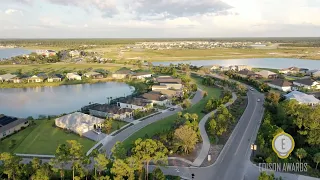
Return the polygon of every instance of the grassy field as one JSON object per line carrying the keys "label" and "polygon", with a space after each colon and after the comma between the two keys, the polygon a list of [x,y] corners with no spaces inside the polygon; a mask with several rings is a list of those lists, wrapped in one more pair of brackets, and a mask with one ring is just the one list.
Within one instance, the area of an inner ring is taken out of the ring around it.
{"label": "grassy field", "polygon": [[111,133],[119,129],[129,123],[122,121],[114,120],[112,124],[112,128],[110,133]]}
{"label": "grassy field", "polygon": [[138,59],[152,61],[163,61],[186,60],[200,60],[223,59],[230,59],[253,58],[294,58],[311,59],[320,60],[320,48],[311,48],[303,47],[305,48],[293,47],[283,47],[276,49],[250,49],[228,48],[202,49],[180,49],[158,50],[150,50],[146,49],[132,50],[121,51],[119,46],[109,46],[103,47],[89,50],[104,53],[104,57],[112,58],[118,60],[129,60]]}
{"label": "grassy field", "polygon": [[[55,120],[35,120],[36,124],[21,131],[5,139],[1,142],[0,151],[2,152],[6,151],[15,153],[36,154],[48,154],[46,155],[54,154],[56,149],[58,145],[66,142],[66,140],[76,140],[83,145],[83,152],[85,153],[97,142],[95,142],[84,137],[81,137],[75,134],[71,133],[67,133],[63,130],[53,126]],[[10,149],[10,144],[12,140],[16,140],[16,145]]]}
{"label": "grassy field", "polygon": [[[143,128],[129,137],[129,138],[124,141],[124,145],[126,149],[128,149],[132,147],[132,145],[136,139],[141,138],[147,137],[151,137],[158,133],[160,133],[169,130],[172,126],[174,122],[174,121],[177,117],[177,114],[175,114],[156,122],[149,125]],[[218,98],[221,94],[221,90],[217,88],[203,86],[201,83],[201,78],[193,78],[193,81],[199,85],[197,86],[203,90],[208,92],[208,95],[199,102],[183,112],[184,113],[194,113],[198,114],[200,120],[205,114],[201,113],[203,109],[209,98],[213,97]]]}
{"label": "grassy field", "polygon": [[[108,63],[104,64],[90,63],[83,63],[79,64],[71,63],[52,63],[50,64],[44,64],[24,65],[0,65],[0,71],[4,69],[7,73],[14,72],[19,69],[22,69],[22,73],[32,71],[33,69],[37,69],[40,71],[48,72],[55,71],[59,71],[70,70],[75,71],[87,69],[91,68],[94,69],[103,69],[111,71],[115,71],[123,67],[123,65],[121,64]],[[126,67],[130,68],[131,66],[130,65],[126,65]]]}

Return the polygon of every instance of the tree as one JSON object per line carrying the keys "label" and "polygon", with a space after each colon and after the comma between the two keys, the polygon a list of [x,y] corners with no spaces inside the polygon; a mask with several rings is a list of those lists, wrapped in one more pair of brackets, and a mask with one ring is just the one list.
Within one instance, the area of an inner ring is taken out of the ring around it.
{"label": "tree", "polygon": [[182,108],[186,109],[190,107],[191,107],[192,104],[191,104],[190,100],[186,99],[187,100],[184,100],[182,104]]}
{"label": "tree", "polygon": [[296,150],[295,154],[299,159],[301,164],[301,159],[302,159],[307,156],[307,152],[302,148],[300,148]]}
{"label": "tree", "polygon": [[114,158],[115,159],[125,159],[126,155],[126,151],[124,147],[122,142],[118,141],[111,150],[112,154],[112,155]]}
{"label": "tree", "polygon": [[53,168],[53,171],[58,172],[60,172],[60,176],[62,180],[64,177],[64,171],[65,165],[69,162],[70,158],[70,152],[68,146],[65,144],[60,144],[56,150],[55,157],[56,158],[51,159],[50,164]]}
{"label": "tree", "polygon": [[217,128],[217,123],[214,118],[214,117],[213,115],[209,121],[209,129],[211,134],[214,135],[215,134],[216,126]]}
{"label": "tree", "polygon": [[278,104],[278,103],[280,99],[280,94],[276,92],[270,91],[267,93],[266,99],[268,102],[272,102],[274,104]]}
{"label": "tree", "polygon": [[188,154],[188,153],[194,149],[196,144],[198,141],[197,133],[191,128],[189,126],[185,125],[175,130],[174,135],[175,144],[183,149],[184,153]]}
{"label": "tree", "polygon": [[134,180],[134,169],[129,166],[124,160],[120,159],[116,159],[113,164],[112,168],[111,169],[111,173],[115,175],[114,180],[124,180],[122,179]]}
{"label": "tree", "polygon": [[104,154],[99,154],[95,157],[94,158],[94,164],[95,170],[95,174],[96,176],[96,171],[98,171],[100,177],[102,171],[105,170],[106,170],[107,166],[110,162],[111,161],[107,158],[106,157]]}
{"label": "tree", "polygon": [[70,159],[72,162],[72,168],[73,180],[75,176],[75,170],[77,166],[79,171],[79,167],[81,167],[82,166],[83,152],[82,153],[83,146],[75,140],[68,140],[67,143],[68,143],[68,147]]}
{"label": "tree", "polygon": [[320,152],[315,154],[314,155],[313,160],[316,164],[315,170],[316,168],[317,170],[318,165],[320,162]]}
{"label": "tree", "polygon": [[49,164],[48,163],[44,163],[46,164],[43,164],[40,168],[35,171],[35,172],[31,177],[32,180],[49,180],[50,178],[50,176],[52,172],[51,173],[51,168]]}
{"label": "tree", "polygon": [[258,178],[258,180],[274,180],[275,178],[274,179],[274,174],[269,175],[265,172],[261,172]]}
{"label": "tree", "polygon": [[107,118],[104,122],[104,127],[108,135],[109,133],[110,135],[110,133],[112,129],[113,119],[111,118]]}
{"label": "tree", "polygon": [[152,180],[166,180],[166,178],[162,171],[158,166],[157,169],[156,167],[152,173]]}
{"label": "tree", "polygon": [[198,116],[195,112],[194,114],[191,114],[191,118],[193,121],[197,121],[198,120]]}
{"label": "tree", "polygon": [[6,152],[0,154],[0,161],[4,162],[3,163],[3,173],[7,175],[9,180],[10,179],[13,178],[14,180],[17,176],[18,173],[19,175],[20,168],[19,164],[22,159],[19,157],[10,153]]}
{"label": "tree", "polygon": [[167,149],[160,141],[149,139],[143,140],[140,138],[135,141],[135,146],[132,150],[133,153],[135,157],[136,157],[143,162],[146,168],[146,179],[148,179],[148,167],[151,160],[156,164],[159,163],[167,163],[168,150]]}

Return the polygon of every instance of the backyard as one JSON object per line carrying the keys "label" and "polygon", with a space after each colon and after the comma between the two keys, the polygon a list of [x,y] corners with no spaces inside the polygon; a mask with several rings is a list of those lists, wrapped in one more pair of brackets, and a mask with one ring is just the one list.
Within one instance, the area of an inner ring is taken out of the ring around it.
{"label": "backyard", "polygon": [[35,124],[1,141],[0,148],[0,152],[7,152],[27,154],[38,154],[53,155],[58,145],[64,143],[68,140],[76,140],[83,145],[83,152],[87,152],[96,142],[95,142],[84,137],[81,137],[73,133],[68,133],[61,129],[54,127],[54,120],[34,120]]}
{"label": "backyard", "polygon": [[[124,146],[126,149],[130,149],[134,141],[139,138],[151,137],[158,133],[159,133],[170,130],[170,128],[172,128],[174,122],[177,117],[177,113],[173,115],[156,122],[149,125],[143,128],[137,132],[132,135],[127,139],[123,142]],[[204,115],[206,115],[201,112],[204,108],[205,104],[207,103],[208,99],[212,97],[219,98],[221,94],[221,90],[217,88],[204,86],[201,84],[202,78],[196,77],[192,77],[193,82],[197,84],[199,88],[208,93],[208,96],[205,97],[199,102],[183,112],[184,113],[196,113],[199,117],[200,120]]]}

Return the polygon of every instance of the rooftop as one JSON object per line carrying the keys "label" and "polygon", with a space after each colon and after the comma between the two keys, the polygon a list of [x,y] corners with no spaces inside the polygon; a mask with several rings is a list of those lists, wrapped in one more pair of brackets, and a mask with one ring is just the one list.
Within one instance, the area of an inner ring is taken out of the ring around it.
{"label": "rooftop", "polygon": [[115,114],[122,114],[126,112],[132,112],[133,110],[129,108],[122,108],[116,105],[102,104],[98,104],[94,106],[89,109],[94,110],[104,112]]}
{"label": "rooftop", "polygon": [[316,98],[312,95],[310,95],[297,91],[293,91],[284,96],[288,99],[294,99],[301,103],[308,104],[319,104],[320,102],[320,100]]}
{"label": "rooftop", "polygon": [[19,124],[23,123],[27,121],[27,119],[21,119],[14,117],[6,116],[2,114],[0,114],[0,133],[1,133],[18,125]]}
{"label": "rooftop", "polygon": [[263,71],[256,72],[256,74],[260,74],[259,75],[267,77],[268,76],[272,75],[276,75],[276,73],[266,70],[261,70]]}
{"label": "rooftop", "polygon": [[101,73],[95,72],[89,72],[85,73],[85,75],[92,76],[97,75],[101,75]]}
{"label": "rooftop", "polygon": [[162,94],[162,93],[154,91],[150,91],[152,92],[144,93],[142,96],[142,97],[149,100],[162,101],[167,99],[167,97]]}
{"label": "rooftop", "polygon": [[119,101],[119,102],[123,103],[136,105],[139,106],[145,106],[149,104],[151,102],[147,100],[142,98],[128,97],[124,98],[120,98]]}
{"label": "rooftop", "polygon": [[17,75],[9,74],[2,74],[4,75],[0,75],[0,79],[7,80],[17,77]]}
{"label": "rooftop", "polygon": [[245,69],[240,71],[239,70],[238,74],[246,75],[250,75],[255,74],[255,72],[247,70],[248,69]]}
{"label": "rooftop", "polygon": [[311,86],[311,84],[312,86],[315,81],[309,78],[307,79],[300,79],[293,81],[301,84],[302,84]]}
{"label": "rooftop", "polygon": [[281,87],[287,87],[292,85],[292,83],[283,79],[276,79],[270,82],[268,82],[268,83]]}
{"label": "rooftop", "polygon": [[170,77],[172,76],[167,76],[165,77],[164,76],[156,78],[156,81],[159,83],[172,83],[181,84],[181,79]]}

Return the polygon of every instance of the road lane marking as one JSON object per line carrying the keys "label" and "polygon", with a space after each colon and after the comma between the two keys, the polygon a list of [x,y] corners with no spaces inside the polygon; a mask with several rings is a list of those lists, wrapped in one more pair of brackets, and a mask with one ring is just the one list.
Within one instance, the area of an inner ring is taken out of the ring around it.
{"label": "road lane marking", "polygon": [[249,126],[250,126],[252,119],[252,118],[257,107],[257,101],[255,101],[255,107],[252,114],[251,115],[248,125],[245,130],[239,144],[237,148],[235,153],[233,154],[236,155],[242,143],[244,137],[246,133]]}

